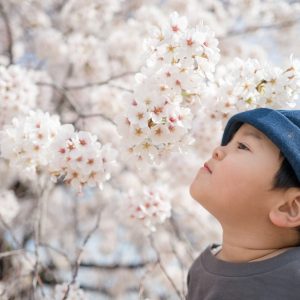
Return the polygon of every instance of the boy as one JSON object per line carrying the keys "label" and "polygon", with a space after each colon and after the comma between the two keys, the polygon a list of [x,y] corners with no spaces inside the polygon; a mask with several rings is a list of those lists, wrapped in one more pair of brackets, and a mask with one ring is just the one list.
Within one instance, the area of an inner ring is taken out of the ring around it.
{"label": "boy", "polygon": [[224,130],[221,145],[214,150],[211,158],[199,171],[190,188],[191,196],[219,220],[223,230],[223,238],[222,245],[214,244],[206,248],[195,261],[188,272],[188,300],[258,300],[262,299],[279,300],[300,300],[300,133],[300,110],[275,110],[267,108],[259,108],[236,114],[230,118]]}

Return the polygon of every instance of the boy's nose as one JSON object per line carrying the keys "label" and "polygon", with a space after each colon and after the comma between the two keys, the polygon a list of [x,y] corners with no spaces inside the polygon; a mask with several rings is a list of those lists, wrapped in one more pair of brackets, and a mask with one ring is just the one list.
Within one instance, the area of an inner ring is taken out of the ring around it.
{"label": "boy's nose", "polygon": [[224,149],[223,151],[223,146],[219,146],[214,149],[212,157],[217,160],[220,160],[224,158],[225,154]]}

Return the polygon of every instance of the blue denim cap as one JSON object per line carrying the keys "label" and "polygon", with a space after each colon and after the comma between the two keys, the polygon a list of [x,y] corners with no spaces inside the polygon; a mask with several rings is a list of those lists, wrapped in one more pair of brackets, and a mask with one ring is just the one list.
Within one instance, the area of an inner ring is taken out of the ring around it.
{"label": "blue denim cap", "polygon": [[238,113],[231,117],[228,121],[225,127],[221,143],[222,146],[226,145],[231,139],[233,135],[243,123],[247,123],[255,127],[267,136],[281,151],[292,167],[299,181],[300,181],[300,110],[275,110],[268,108],[258,108]]}

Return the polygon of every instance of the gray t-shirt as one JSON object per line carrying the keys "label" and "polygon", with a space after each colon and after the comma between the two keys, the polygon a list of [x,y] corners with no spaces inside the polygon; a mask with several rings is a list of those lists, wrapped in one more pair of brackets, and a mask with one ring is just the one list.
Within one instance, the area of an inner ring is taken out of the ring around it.
{"label": "gray t-shirt", "polygon": [[219,245],[214,244],[207,247],[193,263],[188,273],[188,291],[187,300],[283,300],[300,300],[300,247],[291,248],[280,254],[271,258],[260,261],[240,263],[227,262],[216,258],[211,250]]}

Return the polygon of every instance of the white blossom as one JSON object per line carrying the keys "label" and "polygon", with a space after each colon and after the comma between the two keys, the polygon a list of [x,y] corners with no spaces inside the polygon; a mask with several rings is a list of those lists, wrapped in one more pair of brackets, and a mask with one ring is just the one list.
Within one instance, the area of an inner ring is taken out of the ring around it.
{"label": "white blossom", "polygon": [[36,31],[36,37],[34,41],[35,43],[35,47],[37,55],[41,58],[51,62],[61,62],[62,60],[66,60],[66,57],[68,49],[67,45],[61,32],[52,28],[43,29],[45,28]]}
{"label": "white blossom", "polygon": [[120,5],[120,0],[72,0],[67,2],[62,11],[60,16],[64,27],[68,30],[76,31],[80,31],[87,34],[94,34],[98,33],[107,22],[110,22],[114,14],[119,11]]}
{"label": "white blossom", "polygon": [[105,79],[109,77],[108,59],[108,55],[104,45],[99,39],[92,35],[86,36],[80,33],[74,33],[69,36],[67,41],[68,51],[68,56],[70,61],[74,67],[74,76],[80,78],[91,80],[96,80]]}
{"label": "white blossom", "polygon": [[11,121],[13,117],[25,114],[31,109],[35,108],[37,99],[38,89],[26,70],[16,65],[12,65],[8,67],[0,66],[0,99],[1,97],[0,106],[0,129],[7,123]]}
{"label": "white blossom", "polygon": [[0,146],[1,156],[9,161],[11,167],[15,168],[28,177],[33,176],[32,179],[34,179],[37,171],[40,169],[45,169],[48,164],[47,156],[49,147],[61,127],[58,115],[51,116],[47,113],[40,111],[30,111],[26,117],[13,119],[12,123],[5,126],[0,136]]}
{"label": "white blossom", "polygon": [[80,192],[85,185],[92,187],[97,186],[102,189],[102,184],[110,178],[111,171],[113,170],[117,153],[109,144],[103,146],[97,141],[97,137],[88,132],[83,131],[75,132],[73,126],[68,124],[63,126],[54,140],[49,150],[49,170],[54,181],[58,178],[63,178],[66,183],[71,185],[74,188]]}
{"label": "white blossom", "polygon": [[153,29],[152,37],[145,41],[145,48],[149,56],[145,67],[142,72],[136,75],[136,86],[130,100],[127,95],[124,99],[128,105],[126,115],[119,118],[119,132],[127,139],[123,142],[127,148],[126,153],[136,155],[135,163],[154,162],[158,163],[171,151],[183,151],[190,128],[193,115],[189,107],[199,96],[206,85],[206,81],[211,79],[219,58],[218,42],[213,33],[208,27],[202,25],[189,29],[186,17],[180,17],[176,12],[170,15],[170,22],[159,28]]}
{"label": "white blossom", "polygon": [[223,124],[227,121],[229,117],[238,112],[261,107],[269,107],[275,109],[292,108],[299,99],[300,85],[300,79],[299,64],[297,60],[291,59],[290,64],[283,69],[266,63],[262,63],[254,59],[248,59],[244,61],[240,59],[235,59],[235,61],[227,65],[221,66],[216,73],[216,81],[218,88],[218,100],[212,109],[211,115],[215,119],[223,120]]}
{"label": "white blossom", "polygon": [[162,187],[147,187],[140,193],[138,193],[131,191],[128,193],[125,206],[127,207],[128,215],[131,220],[141,224],[150,232],[156,231],[157,225],[162,224],[165,220],[171,216],[170,192],[166,189]]}
{"label": "white blossom", "polygon": [[0,190],[0,216],[4,221],[6,224],[10,224],[11,222],[18,213],[20,208],[17,199],[15,195],[12,191],[8,190]]}

